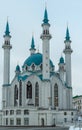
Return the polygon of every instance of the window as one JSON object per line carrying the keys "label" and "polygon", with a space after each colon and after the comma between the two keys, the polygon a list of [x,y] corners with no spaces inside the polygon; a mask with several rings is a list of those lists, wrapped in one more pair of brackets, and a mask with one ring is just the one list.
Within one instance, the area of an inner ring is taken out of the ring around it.
{"label": "window", "polygon": [[8,125],[8,118],[6,118],[6,125]]}
{"label": "window", "polygon": [[10,110],[10,115],[13,115],[14,114],[14,110]]}
{"label": "window", "polygon": [[8,115],[8,110],[6,110],[6,115]]}
{"label": "window", "polygon": [[28,70],[28,66],[26,66],[26,72]]}
{"label": "window", "polygon": [[18,93],[18,89],[17,85],[15,85],[14,90],[14,106],[18,106],[17,105]]}
{"label": "window", "polygon": [[64,112],[64,115],[67,115],[67,112]]}
{"label": "window", "polygon": [[71,112],[71,115],[73,115],[73,112]]}
{"label": "window", "polygon": [[21,110],[16,110],[16,114],[19,115],[21,114]]}
{"label": "window", "polygon": [[5,41],[5,44],[8,45],[11,43],[9,41]]}
{"label": "window", "polygon": [[54,106],[57,107],[58,107],[58,86],[59,85],[55,84],[54,89]]}
{"label": "window", "polygon": [[24,125],[29,125],[29,118],[24,118]]}
{"label": "window", "polygon": [[42,71],[42,65],[41,63],[40,68]]}
{"label": "window", "polygon": [[26,93],[26,97],[31,99],[32,97],[32,85],[30,81],[28,81],[27,86],[26,90],[27,88]]}
{"label": "window", "polygon": [[64,122],[67,122],[67,118],[64,118]]}
{"label": "window", "polygon": [[73,120],[74,120],[72,117],[71,121],[73,124]]}
{"label": "window", "polygon": [[20,79],[19,84],[19,106],[22,106],[22,81]]}
{"label": "window", "polygon": [[14,125],[14,119],[12,118],[10,118],[10,125]]}
{"label": "window", "polygon": [[35,106],[39,106],[39,86],[38,82],[36,82],[35,87]]}
{"label": "window", "polygon": [[24,115],[28,115],[29,114],[29,110],[24,110]]}
{"label": "window", "polygon": [[35,66],[36,65],[32,64],[32,70],[35,70]]}
{"label": "window", "polygon": [[16,125],[21,125],[21,118],[17,118],[16,121]]}

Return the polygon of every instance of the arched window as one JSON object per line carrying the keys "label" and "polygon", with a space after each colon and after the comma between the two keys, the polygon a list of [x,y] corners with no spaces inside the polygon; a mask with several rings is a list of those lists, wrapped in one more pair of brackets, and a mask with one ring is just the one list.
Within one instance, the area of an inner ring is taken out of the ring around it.
{"label": "arched window", "polygon": [[32,69],[34,72],[35,68],[35,65],[33,63],[32,65]]}
{"label": "arched window", "polygon": [[35,87],[35,106],[39,106],[39,86],[38,82],[36,82]]}
{"label": "arched window", "polygon": [[26,66],[26,72],[28,70],[28,66]]}
{"label": "arched window", "polygon": [[58,86],[59,85],[55,84],[54,89],[54,106],[57,107],[58,107]]}
{"label": "arched window", "polygon": [[43,34],[45,34],[45,30],[44,29]]}
{"label": "arched window", "polygon": [[19,84],[19,106],[23,105],[22,104],[22,81],[20,79]]}
{"label": "arched window", "polygon": [[17,85],[15,85],[14,90],[14,106],[18,106],[17,105],[18,93],[18,89]]}
{"label": "arched window", "polygon": [[26,91],[26,96],[27,100],[29,97],[31,100],[32,96],[32,85],[30,81],[28,81]]}
{"label": "arched window", "polygon": [[42,65],[41,63],[40,68],[42,71]]}
{"label": "arched window", "polygon": [[48,34],[48,31],[46,29],[46,34]]}

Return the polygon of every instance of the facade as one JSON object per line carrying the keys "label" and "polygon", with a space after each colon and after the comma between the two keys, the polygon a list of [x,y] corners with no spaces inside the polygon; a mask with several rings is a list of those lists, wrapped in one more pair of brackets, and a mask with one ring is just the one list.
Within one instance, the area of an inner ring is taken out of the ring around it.
{"label": "facade", "polygon": [[82,115],[82,95],[77,95],[73,97],[73,106],[76,110],[77,108],[78,115]]}
{"label": "facade", "polygon": [[48,17],[47,9],[45,7],[44,16],[44,17],[42,25],[42,32],[40,37],[42,40],[42,55],[39,51],[37,54],[35,46],[34,37],[32,36],[31,48],[29,49],[30,51],[30,56],[27,57],[23,64],[22,68],[21,69],[19,65],[17,65],[15,71],[15,75],[10,84],[10,51],[12,48],[12,46],[10,42],[11,35],[10,34],[8,20],[7,22],[6,29],[4,37],[4,43],[2,47],[4,51],[4,74],[2,90],[2,125],[22,125],[38,126],[40,125],[45,126],[49,126],[54,125],[58,123],[65,122],[69,121],[69,122],[73,121],[75,113],[73,109],[72,102],[72,91],[71,70],[71,53],[72,53],[70,36],[69,35],[69,30],[67,26],[65,41],[64,40],[65,46],[65,47],[63,51],[65,55],[65,61],[64,63],[64,58],[61,56],[59,60],[59,67],[58,71],[55,71],[55,67],[51,59],[50,58],[50,50],[49,43],[50,45],[50,40],[52,37],[49,30],[50,26],[49,22]]}

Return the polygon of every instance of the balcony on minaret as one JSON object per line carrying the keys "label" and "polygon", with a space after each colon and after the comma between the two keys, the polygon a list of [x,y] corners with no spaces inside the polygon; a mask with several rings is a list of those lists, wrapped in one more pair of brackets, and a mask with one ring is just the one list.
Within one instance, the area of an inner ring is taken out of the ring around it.
{"label": "balcony on minaret", "polygon": [[49,29],[43,29],[43,32],[40,37],[43,41],[43,39],[48,39],[49,41],[52,37],[50,33],[49,34]]}

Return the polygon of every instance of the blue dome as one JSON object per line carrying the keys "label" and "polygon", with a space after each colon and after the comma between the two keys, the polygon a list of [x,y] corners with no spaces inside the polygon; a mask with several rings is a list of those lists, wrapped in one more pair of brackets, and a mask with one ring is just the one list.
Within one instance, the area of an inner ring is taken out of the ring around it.
{"label": "blue dome", "polygon": [[64,58],[62,56],[60,59],[60,63],[64,63]]}
{"label": "blue dome", "polygon": [[16,67],[16,71],[20,72],[20,66],[18,64]]}
{"label": "blue dome", "polygon": [[[25,61],[23,67],[26,65],[30,66],[34,63],[36,65],[40,65],[42,62],[43,55],[41,53],[37,53],[35,54],[34,54],[28,57]],[[51,60],[50,61],[50,66],[53,67],[54,66]]]}

